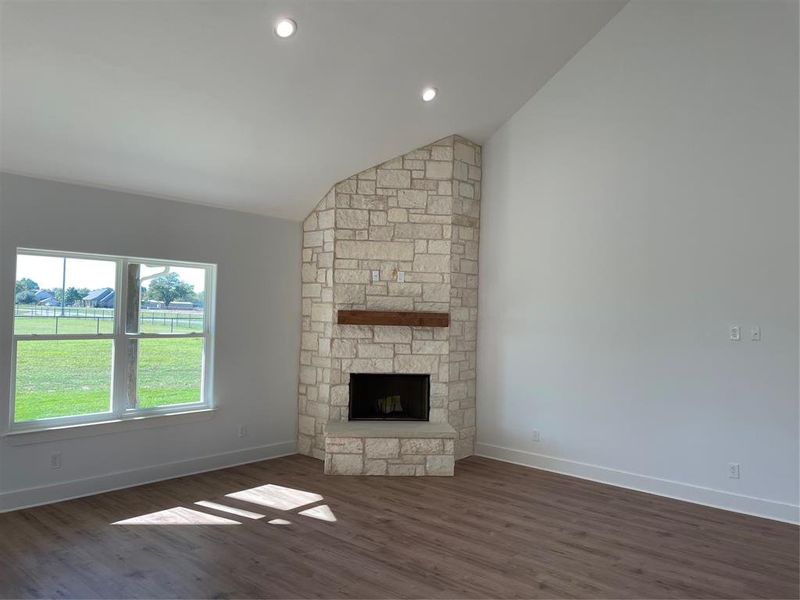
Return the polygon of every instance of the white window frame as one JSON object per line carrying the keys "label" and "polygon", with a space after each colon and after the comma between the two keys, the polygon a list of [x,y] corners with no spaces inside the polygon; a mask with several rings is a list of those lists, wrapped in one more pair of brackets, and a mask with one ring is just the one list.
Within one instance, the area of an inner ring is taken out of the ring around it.
{"label": "white window frame", "polygon": [[[115,287],[114,325],[112,334],[19,334],[13,332],[9,422],[10,432],[31,431],[135,419],[150,416],[166,415],[214,408],[213,380],[216,284],[216,264],[181,261],[23,248],[17,248],[17,254],[53,257],[110,261],[116,264]],[[17,344],[22,341],[75,340],[112,340],[112,356],[109,412],[51,418],[15,423],[16,399],[15,387],[16,379]],[[128,266],[131,262],[155,266],[185,267],[205,270],[205,296],[202,332],[180,333],[127,333],[126,328],[126,318],[128,306],[127,279]],[[140,339],[173,339],[178,338],[204,338],[203,348],[200,402],[149,408],[129,408],[128,387],[129,376],[128,355],[131,340]],[[12,312],[12,321],[15,330],[15,320]]]}

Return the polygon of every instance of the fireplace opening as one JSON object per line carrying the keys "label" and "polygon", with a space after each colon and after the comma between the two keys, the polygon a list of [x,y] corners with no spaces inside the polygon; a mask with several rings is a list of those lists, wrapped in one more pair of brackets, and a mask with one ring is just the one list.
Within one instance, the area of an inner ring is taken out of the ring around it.
{"label": "fireplace opening", "polygon": [[378,420],[429,421],[429,398],[430,374],[350,374],[350,383],[349,420]]}

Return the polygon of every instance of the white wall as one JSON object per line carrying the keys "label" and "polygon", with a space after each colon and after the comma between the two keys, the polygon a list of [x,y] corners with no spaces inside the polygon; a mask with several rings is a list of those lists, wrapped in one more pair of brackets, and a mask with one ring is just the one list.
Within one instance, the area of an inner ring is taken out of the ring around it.
{"label": "white wall", "polygon": [[[728,508],[796,521],[798,517],[798,20],[796,1],[631,2],[485,145],[484,194],[482,221],[478,386],[478,453]],[[746,340],[735,343],[728,340],[728,325],[741,324]],[[727,463],[741,462],[741,480],[728,479]],[[763,342],[748,341],[751,326],[762,327]],[[531,441],[534,428],[541,432],[541,442]]]}
{"label": "white wall", "polygon": [[[129,484],[293,452],[296,438],[296,398],[300,297],[300,223],[104,190],[2,174],[0,185],[0,430],[7,431],[8,417],[15,253],[17,246],[217,263],[218,267],[215,373],[215,396],[218,409],[211,418],[187,419],[164,417],[123,432],[31,444],[24,438],[5,436],[0,443],[0,509],[63,498]],[[61,470],[50,469],[50,453],[61,451],[63,463]],[[238,438],[238,424],[246,424],[248,436]]]}

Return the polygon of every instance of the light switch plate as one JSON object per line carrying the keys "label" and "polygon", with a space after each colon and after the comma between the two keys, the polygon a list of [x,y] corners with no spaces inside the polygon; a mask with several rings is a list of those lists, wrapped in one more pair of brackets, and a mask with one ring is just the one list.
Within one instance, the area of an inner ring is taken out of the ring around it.
{"label": "light switch plate", "polygon": [[372,270],[371,273],[371,280],[374,284],[375,283],[380,281],[380,271],[378,270]]}
{"label": "light switch plate", "polygon": [[397,282],[400,283],[404,283],[405,281],[405,272],[403,271],[398,271],[397,274]]}
{"label": "light switch plate", "polygon": [[734,325],[729,327],[729,337],[731,341],[741,341],[741,329],[738,325]]}

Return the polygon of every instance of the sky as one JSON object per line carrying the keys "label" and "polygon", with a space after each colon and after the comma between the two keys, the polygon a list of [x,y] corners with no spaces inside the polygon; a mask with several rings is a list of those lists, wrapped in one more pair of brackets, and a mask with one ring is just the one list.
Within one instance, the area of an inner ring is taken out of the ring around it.
{"label": "sky", "polygon": [[[104,287],[115,288],[115,273],[116,265],[115,261],[87,259],[66,258],[66,287],[85,288],[92,290]],[[41,289],[61,288],[62,284],[64,260],[58,257],[17,254],[17,262],[16,281],[26,277],[38,283]],[[170,271],[178,273],[182,280],[194,285],[194,290],[199,293],[204,290],[205,273],[203,269],[172,267]],[[164,269],[160,266],[152,269],[146,269],[145,273],[156,273]],[[149,282],[145,281],[143,285],[147,286]]]}

